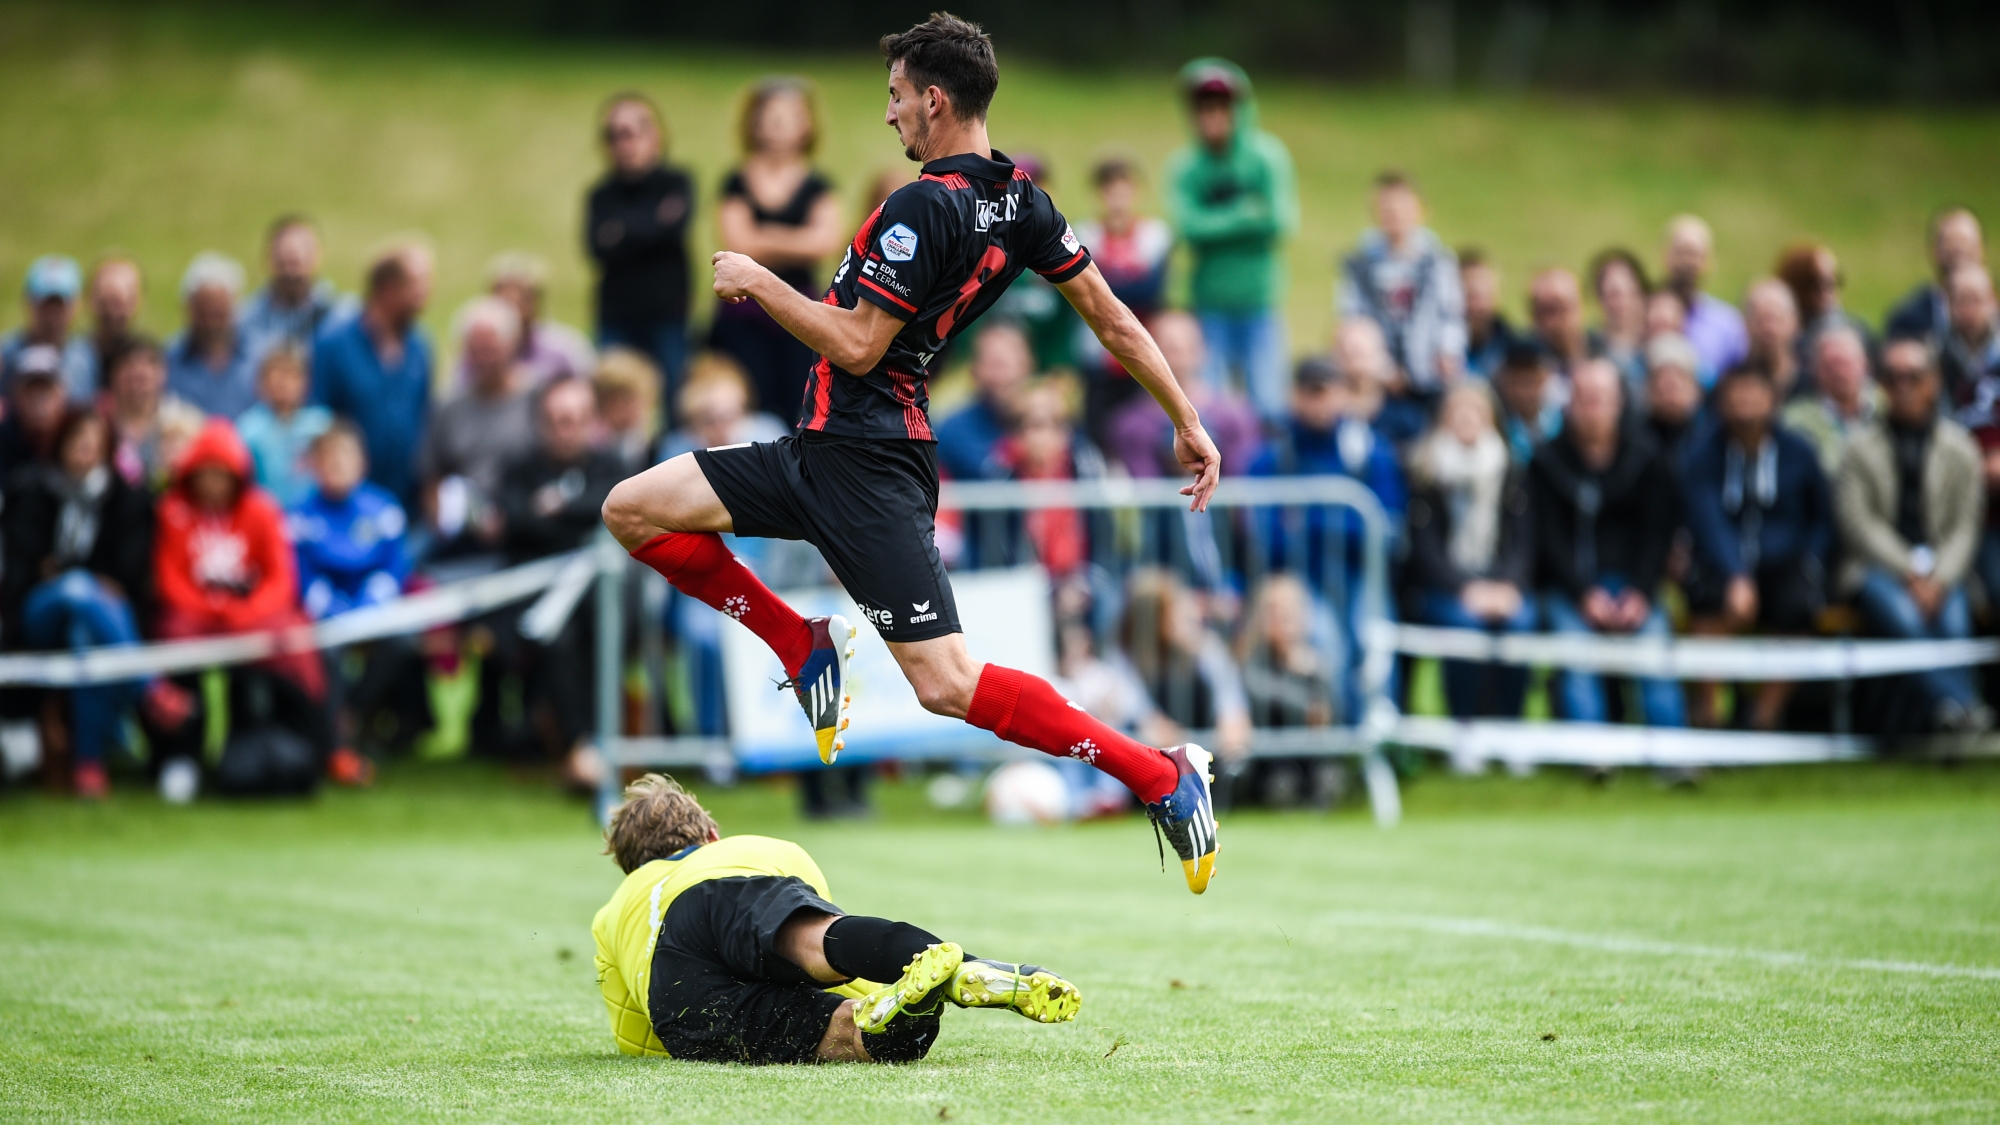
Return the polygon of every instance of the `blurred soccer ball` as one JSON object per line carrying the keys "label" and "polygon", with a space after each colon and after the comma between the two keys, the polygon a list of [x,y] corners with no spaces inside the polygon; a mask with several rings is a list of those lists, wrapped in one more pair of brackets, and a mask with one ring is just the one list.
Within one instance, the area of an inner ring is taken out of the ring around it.
{"label": "blurred soccer ball", "polygon": [[189,804],[197,796],[200,780],[200,771],[193,761],[184,757],[177,757],[163,764],[158,779],[160,797],[169,804]]}
{"label": "blurred soccer ball", "polygon": [[987,779],[985,794],[985,806],[991,821],[1003,825],[1056,824],[1067,820],[1071,817],[1072,803],[1067,782],[1051,764],[1034,760],[1022,760],[1003,765]]}

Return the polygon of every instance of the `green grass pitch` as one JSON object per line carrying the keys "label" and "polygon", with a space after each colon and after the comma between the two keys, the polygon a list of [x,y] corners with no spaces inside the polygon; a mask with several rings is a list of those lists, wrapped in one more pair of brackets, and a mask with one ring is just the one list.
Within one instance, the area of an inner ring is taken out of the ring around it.
{"label": "green grass pitch", "polygon": [[812,850],[848,909],[913,919],[990,957],[1036,959],[1078,980],[1086,1000],[1077,1024],[1045,1028],[1000,1012],[948,1012],[943,1041],[925,1063],[900,1067],[747,1068],[624,1058],[614,1051],[592,977],[588,921],[618,879],[580,805],[478,768],[393,770],[380,788],[296,805],[164,807],[136,792],[96,809],[19,794],[0,800],[0,1118],[23,1121],[1037,1121],[1960,1122],[2000,1118],[2000,769],[1872,766],[1718,774],[1694,792],[1663,791],[1641,773],[1599,789],[1557,770],[1529,780],[1424,778],[1410,788],[1407,822],[1383,833],[1360,813],[1245,815],[1225,821],[1221,876],[1199,900],[1157,867],[1150,833],[1139,818],[1053,830],[998,831],[971,814],[929,811],[913,784],[885,787],[881,817],[862,824],[801,824],[772,784],[704,791],[727,830],[788,834]]}

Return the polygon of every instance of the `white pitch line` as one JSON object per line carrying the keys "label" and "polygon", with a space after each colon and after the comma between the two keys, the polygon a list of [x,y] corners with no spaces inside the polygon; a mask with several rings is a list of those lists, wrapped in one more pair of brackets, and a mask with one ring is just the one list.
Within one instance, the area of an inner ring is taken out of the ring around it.
{"label": "white pitch line", "polygon": [[2000,968],[1879,959],[1826,958],[1800,953],[1693,944],[1578,932],[1484,920],[1431,915],[1360,912],[1339,912],[1321,916],[1321,921],[1340,926],[1384,928],[1559,945],[1610,952],[1752,961],[1775,966],[1853,970],[2000,981]]}

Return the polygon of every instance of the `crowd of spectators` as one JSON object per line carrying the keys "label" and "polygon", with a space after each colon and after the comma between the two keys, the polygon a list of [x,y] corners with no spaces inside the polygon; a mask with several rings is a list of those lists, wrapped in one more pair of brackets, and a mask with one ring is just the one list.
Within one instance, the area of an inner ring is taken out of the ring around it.
{"label": "crowd of spectators", "polygon": [[[1281,313],[1287,244],[1299,225],[1294,174],[1284,143],[1259,127],[1249,78],[1223,59],[1198,59],[1181,73],[1190,140],[1162,169],[1163,217],[1143,213],[1144,168],[1126,157],[1104,159],[1069,209],[1112,289],[1144,319],[1223,454],[1224,475],[1350,477],[1371,490],[1393,522],[1393,614],[1454,628],[1628,636],[1853,633],[1912,638],[1969,636],[2000,594],[2000,361],[2000,319],[1976,216],[1948,208],[1930,226],[1934,272],[1876,328],[1845,308],[1833,249],[1792,245],[1734,302],[1705,288],[1716,248],[1708,225],[1688,214],[1666,224],[1656,273],[1635,250],[1608,247],[1584,266],[1538,265],[1519,321],[1503,306],[1502,262],[1430,230],[1418,181],[1391,170],[1372,185],[1373,224],[1337,262],[1328,348],[1295,360]],[[623,475],[687,449],[778,437],[794,424],[810,355],[754,303],[718,304],[697,339],[689,242],[699,187],[667,159],[664,120],[644,96],[610,98],[599,120],[608,169],[584,202],[582,244],[598,271],[590,333],[547,317],[541,259],[508,252],[451,321],[451,371],[422,323],[432,292],[433,252],[418,240],[381,247],[350,295],[322,274],[319,230],[299,214],[271,224],[260,287],[227,255],[199,253],[180,275],[181,331],[163,342],[140,332],[142,265],[128,256],[37,258],[25,275],[23,326],[0,339],[0,485],[4,485],[0,636],[15,650],[134,643],[293,625],[386,603],[426,584],[563,552],[589,539],[605,494]],[[1090,513],[1045,509],[994,522],[940,513],[940,547],[953,567],[1038,561],[1055,581],[1062,679],[1092,709],[1164,743],[1184,729],[1212,729],[1226,759],[1239,758],[1255,729],[1355,722],[1359,525],[1352,513],[1227,511],[1108,527]],[[201,676],[157,677],[66,692],[0,691],[0,722],[35,724],[45,757],[82,796],[107,792],[107,760],[140,731],[155,761],[225,757],[215,717],[288,715],[321,772],[362,784],[387,730],[406,743],[438,723],[452,684],[476,685],[469,739],[484,750],[560,762],[578,785],[594,780],[587,611],[552,638],[528,640],[506,615],[360,651],[286,654],[230,674],[220,694]],[[1026,277],[948,363],[969,374],[934,419],[943,476],[963,481],[1175,476],[1168,420],[1049,290]],[[808,85],[773,79],[749,91],[737,134],[742,156],[715,196],[721,241],[815,295],[856,214],[813,160],[819,120]],[[1546,694],[1563,718],[1774,728],[1800,723],[1789,685],[1631,684],[1556,669]],[[671,599],[664,615],[678,665],[666,729],[723,732],[715,618]],[[1910,676],[1874,709],[1893,730],[1983,731],[1993,717],[1970,670]],[[1454,716],[1520,716],[1532,685],[1527,669],[1444,662],[1441,695]],[[1338,780],[1309,762],[1259,761],[1244,795],[1319,798]],[[809,547],[739,541],[742,557],[780,587],[823,578]],[[1162,545],[1157,557],[1107,568],[1106,546],[1135,536]],[[907,177],[885,172],[858,193],[863,215]]]}
{"label": "crowd of spectators", "polygon": [[[1666,222],[1656,267],[1631,247],[1607,247],[1578,269],[1544,262],[1527,278],[1524,316],[1503,307],[1501,264],[1478,246],[1454,250],[1428,226],[1420,185],[1400,170],[1381,173],[1369,198],[1375,222],[1336,263],[1329,347],[1271,375],[1283,338],[1276,281],[1295,203],[1282,143],[1258,130],[1247,79],[1219,60],[1200,60],[1182,73],[1192,140],[1166,167],[1164,222],[1136,212],[1130,187],[1143,173],[1127,160],[1107,160],[1093,175],[1100,217],[1078,226],[1116,284],[1125,285],[1222,451],[1225,476],[1342,475],[1367,486],[1393,523],[1391,612],[1406,621],[1468,629],[1601,635],[1964,637],[2000,616],[2000,513],[1987,505],[2000,480],[2000,320],[1977,217],[1963,207],[1940,210],[1929,227],[1933,273],[1877,327],[1846,308],[1834,249],[1812,241],[1788,245],[1736,301],[1708,287],[1716,248],[1710,226],[1690,213]],[[1077,545],[1025,529],[1057,584],[1065,676],[1136,730],[1212,729],[1226,760],[1242,751],[1250,728],[1355,722],[1357,527],[1331,512],[1224,511],[1197,533],[1221,545],[1218,559],[1170,548],[1120,581],[1080,573]],[[1024,328],[1001,313],[971,344],[972,400],[939,421],[940,464],[960,479],[1104,474],[1144,478],[1174,474],[1168,427],[1109,358],[1081,349],[1067,370],[1037,363]],[[1628,682],[1553,668],[1545,681],[1548,708],[1563,719],[1759,729],[1829,730],[1828,691],[1779,682],[1726,685],[1643,678]],[[1978,732],[1994,723],[1974,668],[1943,669],[1861,685],[1851,721],[1868,733]],[[1522,717],[1536,677],[1529,668],[1442,661],[1441,703],[1454,717]],[[1258,761],[1239,796],[1312,793],[1318,783],[1301,764]],[[1166,252],[1134,253],[1146,230],[1186,248],[1189,312],[1164,306]],[[1085,526],[1087,560],[1117,553],[1118,527]],[[945,545],[957,565],[991,561],[968,530]],[[1009,441],[1068,448],[1026,472]],[[1400,666],[1390,687],[1409,706],[1410,667]],[[1093,634],[1101,668],[1080,646]]]}

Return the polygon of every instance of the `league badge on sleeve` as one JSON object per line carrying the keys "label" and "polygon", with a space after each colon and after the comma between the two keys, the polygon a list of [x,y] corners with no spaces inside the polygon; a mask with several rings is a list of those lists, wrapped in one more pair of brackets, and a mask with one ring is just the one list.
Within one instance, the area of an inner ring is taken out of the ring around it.
{"label": "league badge on sleeve", "polygon": [[898,222],[882,234],[880,241],[881,250],[885,259],[892,261],[909,261],[914,257],[918,243],[918,235],[909,226]]}
{"label": "league badge on sleeve", "polygon": [[1072,254],[1079,252],[1080,248],[1080,242],[1071,225],[1067,224],[1061,242],[1063,249]]}

